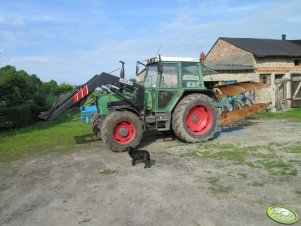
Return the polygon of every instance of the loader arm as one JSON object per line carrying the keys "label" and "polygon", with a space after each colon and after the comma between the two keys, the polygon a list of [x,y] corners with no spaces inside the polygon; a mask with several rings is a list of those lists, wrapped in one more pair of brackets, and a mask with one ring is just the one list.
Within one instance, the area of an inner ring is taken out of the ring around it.
{"label": "loader arm", "polygon": [[75,105],[82,105],[94,90],[99,87],[105,86],[110,89],[111,88],[117,90],[113,87],[118,87],[118,88],[122,94],[123,90],[131,92],[137,92],[137,98],[133,101],[129,101],[123,96],[126,99],[124,100],[130,102],[140,113],[144,108],[144,87],[138,84],[134,84],[133,82],[115,76],[104,72],[91,78],[89,81],[82,85],[78,86],[73,90],[67,94],[67,96],[58,102],[47,111],[41,112],[39,117],[45,120],[52,120],[56,118],[60,115],[65,111]]}

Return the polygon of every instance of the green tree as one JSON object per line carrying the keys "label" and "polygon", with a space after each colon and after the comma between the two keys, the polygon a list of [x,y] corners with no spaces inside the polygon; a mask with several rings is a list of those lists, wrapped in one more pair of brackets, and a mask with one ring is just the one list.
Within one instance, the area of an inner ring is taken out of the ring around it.
{"label": "green tree", "polygon": [[15,105],[24,103],[28,97],[28,88],[26,84],[27,83],[26,72],[22,71],[17,72],[15,67],[9,66],[9,65],[0,69],[0,90],[1,94],[0,96],[0,100],[4,105],[9,106],[13,106]]}
{"label": "green tree", "polygon": [[44,93],[50,95],[55,95],[53,94],[57,93],[58,85],[56,81],[52,80],[48,81],[50,82],[45,82],[42,84],[42,88]]}
{"label": "green tree", "polygon": [[71,91],[76,87],[72,85],[65,82],[64,82],[62,83],[58,86],[58,87],[56,91],[56,94],[59,95],[65,93],[67,93]]}
{"label": "green tree", "polygon": [[8,65],[0,69],[0,128],[6,128],[26,125],[33,121],[38,119],[37,115],[38,115],[40,111],[47,110],[52,104],[58,100],[59,96],[63,93],[69,92],[75,87],[67,83],[63,83],[59,85],[53,80],[43,83],[36,74],[30,75],[25,71],[21,70],[17,71],[15,67]]}

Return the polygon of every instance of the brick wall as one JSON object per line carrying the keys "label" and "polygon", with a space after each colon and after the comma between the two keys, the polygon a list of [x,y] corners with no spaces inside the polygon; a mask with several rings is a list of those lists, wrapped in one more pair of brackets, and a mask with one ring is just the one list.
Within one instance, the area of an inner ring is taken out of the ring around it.
{"label": "brick wall", "polygon": [[222,64],[241,65],[250,65],[250,66],[254,65],[254,59],[253,55],[248,52],[243,50],[228,43],[220,39],[219,39],[207,55],[205,59],[205,64],[210,65]]}
{"label": "brick wall", "polygon": [[209,75],[205,75],[204,77],[204,81],[221,81],[219,82],[225,81],[236,80],[237,82],[254,81],[259,81],[259,79],[256,73],[254,72],[249,72],[245,73],[221,73]]}
{"label": "brick wall", "polygon": [[269,88],[263,88],[259,90],[255,90],[255,103],[265,103],[272,102],[272,105],[270,106],[274,107],[275,105],[275,92],[274,94],[273,89]]}
{"label": "brick wall", "polygon": [[294,67],[294,59],[286,58],[279,58],[273,57],[275,58],[256,58],[256,68],[261,67]]}

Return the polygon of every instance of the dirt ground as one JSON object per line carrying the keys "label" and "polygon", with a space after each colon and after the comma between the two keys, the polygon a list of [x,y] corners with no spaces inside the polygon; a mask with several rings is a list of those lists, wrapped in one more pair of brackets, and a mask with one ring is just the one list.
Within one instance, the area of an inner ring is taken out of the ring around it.
{"label": "dirt ground", "polygon": [[[90,150],[76,150],[67,154],[53,154],[31,157],[0,166],[0,225],[108,225],[112,226],[117,225],[188,225],[220,226],[227,225],[279,225],[266,217],[266,210],[270,205],[277,204],[291,208],[301,215],[301,155],[293,148],[300,147],[301,123],[265,120],[250,120],[239,124],[232,128],[223,129],[213,140],[200,144],[183,144],[171,136],[158,133],[147,133],[140,147],[150,152],[153,163],[151,169],[144,169],[143,163],[132,167],[130,158],[127,153],[114,153],[107,150],[101,142],[94,142]],[[229,152],[232,147],[244,156],[223,157],[225,147]],[[190,152],[195,153],[189,157]],[[269,159],[274,159],[272,163]]]}

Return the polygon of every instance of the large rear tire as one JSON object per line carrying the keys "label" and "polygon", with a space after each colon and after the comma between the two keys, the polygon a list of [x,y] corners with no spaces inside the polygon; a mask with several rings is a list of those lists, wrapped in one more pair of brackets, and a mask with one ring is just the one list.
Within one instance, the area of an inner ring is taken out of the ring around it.
{"label": "large rear tire", "polygon": [[216,102],[209,97],[205,95],[201,94],[192,94],[185,97],[179,102],[174,111],[172,115],[172,127],[177,137],[185,142],[194,143],[198,142],[212,138],[217,131],[218,127],[219,119],[219,115],[217,107]]}
{"label": "large rear tire", "polygon": [[137,115],[131,112],[127,111],[114,111],[107,116],[103,122],[101,130],[101,136],[103,141],[107,147],[111,150],[115,152],[121,152],[125,151],[126,147],[130,146],[135,147],[139,144],[141,140],[143,135],[143,131],[142,122]]}

